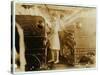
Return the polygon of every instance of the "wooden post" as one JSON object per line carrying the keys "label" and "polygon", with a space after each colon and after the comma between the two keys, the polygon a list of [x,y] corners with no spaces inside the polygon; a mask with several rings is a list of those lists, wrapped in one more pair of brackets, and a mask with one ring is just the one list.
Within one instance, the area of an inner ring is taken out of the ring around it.
{"label": "wooden post", "polygon": [[16,23],[16,27],[17,27],[20,39],[19,40],[19,47],[20,47],[19,51],[20,49],[19,54],[20,66],[20,71],[25,71],[25,63],[26,65],[25,56],[25,50],[24,39],[24,35],[23,30],[18,23]]}

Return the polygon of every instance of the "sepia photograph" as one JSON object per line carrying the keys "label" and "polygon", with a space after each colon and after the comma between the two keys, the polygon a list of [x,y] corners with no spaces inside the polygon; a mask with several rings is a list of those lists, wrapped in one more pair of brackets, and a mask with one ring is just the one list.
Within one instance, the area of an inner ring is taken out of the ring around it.
{"label": "sepia photograph", "polygon": [[11,17],[12,37],[11,59],[11,70],[14,72],[25,72],[44,71],[49,71],[54,70],[52,71],[59,70],[77,69],[92,68],[96,68],[96,7],[80,6],[64,5],[46,4],[42,4],[34,3],[14,2],[16,3],[12,3],[12,13]]}

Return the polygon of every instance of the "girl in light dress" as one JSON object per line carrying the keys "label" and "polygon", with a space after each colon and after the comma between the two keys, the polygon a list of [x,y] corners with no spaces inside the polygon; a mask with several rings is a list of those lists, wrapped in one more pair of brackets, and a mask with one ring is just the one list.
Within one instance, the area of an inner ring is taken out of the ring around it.
{"label": "girl in light dress", "polygon": [[49,39],[51,52],[51,57],[52,55],[51,60],[47,61],[50,62],[59,63],[59,58],[60,44],[59,36],[58,32],[60,27],[58,26],[60,26],[59,19],[60,18],[55,18],[53,25],[52,23],[51,33]]}

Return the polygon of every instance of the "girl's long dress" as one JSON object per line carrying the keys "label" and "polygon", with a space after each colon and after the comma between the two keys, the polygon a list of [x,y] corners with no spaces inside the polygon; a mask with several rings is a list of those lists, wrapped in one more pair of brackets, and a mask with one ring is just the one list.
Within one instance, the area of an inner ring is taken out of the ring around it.
{"label": "girl's long dress", "polygon": [[50,42],[50,48],[53,50],[60,50],[60,42],[58,33],[59,29],[59,24],[56,23],[56,24],[52,26],[51,35],[49,40]]}

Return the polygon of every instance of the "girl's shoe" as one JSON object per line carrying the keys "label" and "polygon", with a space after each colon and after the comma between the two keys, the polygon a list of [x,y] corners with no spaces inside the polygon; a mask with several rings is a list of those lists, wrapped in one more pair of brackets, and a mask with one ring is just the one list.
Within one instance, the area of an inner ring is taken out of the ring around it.
{"label": "girl's shoe", "polygon": [[58,60],[54,62],[55,64],[59,63],[59,60]]}
{"label": "girl's shoe", "polygon": [[49,62],[54,62],[54,60],[52,59],[47,62],[51,63]]}

